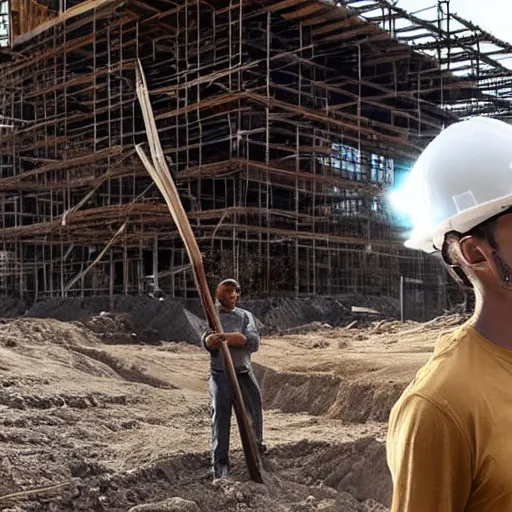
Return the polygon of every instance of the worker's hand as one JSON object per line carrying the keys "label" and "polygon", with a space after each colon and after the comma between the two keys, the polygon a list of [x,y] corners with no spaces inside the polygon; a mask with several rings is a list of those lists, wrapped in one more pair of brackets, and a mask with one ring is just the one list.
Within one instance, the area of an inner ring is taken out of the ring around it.
{"label": "worker's hand", "polygon": [[206,338],[206,345],[208,349],[213,350],[218,350],[220,345],[221,340],[225,337],[225,335],[216,333],[210,333]]}
{"label": "worker's hand", "polygon": [[247,343],[247,339],[245,335],[242,334],[237,332],[232,332],[234,333],[224,333],[225,339],[226,337],[227,342],[230,347],[243,347]]}
{"label": "worker's hand", "polygon": [[230,347],[243,347],[247,342],[246,338],[243,334],[236,332],[231,333],[212,333],[207,336],[206,341],[206,346],[211,350],[218,350],[222,340],[225,339]]}

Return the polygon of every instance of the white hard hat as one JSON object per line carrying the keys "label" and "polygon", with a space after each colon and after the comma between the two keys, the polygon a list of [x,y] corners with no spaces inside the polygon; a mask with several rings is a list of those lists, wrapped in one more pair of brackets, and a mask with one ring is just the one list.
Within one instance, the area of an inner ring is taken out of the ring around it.
{"label": "white hard hat", "polygon": [[431,142],[421,155],[411,171],[402,193],[402,207],[411,218],[413,225],[413,231],[409,240],[405,243],[406,247],[432,252],[441,249],[446,234],[451,231],[465,233],[478,225],[512,206],[512,126],[504,122],[488,118],[477,117],[451,125]]}

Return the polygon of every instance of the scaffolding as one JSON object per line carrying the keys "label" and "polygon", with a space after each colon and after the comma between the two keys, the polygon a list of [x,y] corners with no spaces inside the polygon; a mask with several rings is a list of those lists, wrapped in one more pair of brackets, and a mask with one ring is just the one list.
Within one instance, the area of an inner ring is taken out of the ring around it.
{"label": "scaffolding", "polygon": [[[293,295],[358,293],[398,298],[401,275],[420,281],[436,292],[428,295],[434,309],[444,306],[445,283],[437,260],[403,249],[404,231],[386,205],[386,193],[405,174],[421,150],[445,126],[464,116],[480,113],[508,118],[511,72],[488,53],[469,50],[488,40],[509,53],[509,46],[448,11],[448,2],[439,2],[436,21],[425,21],[383,0],[332,3],[316,0],[247,1],[236,3],[224,0],[161,2],[92,0],[45,11],[45,22],[34,24],[19,7],[16,13],[20,26],[31,27],[29,31],[14,30],[0,70],[0,112],[5,123],[0,130],[0,248],[17,261],[9,292],[35,300],[72,295],[146,293],[149,275],[152,286],[174,297],[195,297],[194,284],[184,249],[163,202],[134,151],[134,145],[146,139],[134,89],[135,61],[139,57],[145,70],[164,151],[205,259],[210,281],[229,275],[238,278],[253,297]],[[468,57],[472,66],[462,70],[462,57]]]}
{"label": "scaffolding", "polygon": [[9,8],[10,4],[7,0],[1,0],[0,3],[0,48],[4,48],[9,47],[10,43],[10,12]]}
{"label": "scaffolding", "polygon": [[512,44],[501,40],[479,26],[451,11],[450,0],[442,0],[415,13],[409,13],[394,3],[387,0],[349,0],[342,3],[350,8],[368,22],[378,24],[387,29],[393,38],[397,41],[411,46],[413,50],[435,58],[443,71],[447,71],[458,77],[461,83],[475,84],[479,91],[470,93],[459,91],[455,95],[452,89],[442,89],[439,100],[441,106],[462,118],[478,115],[489,115],[510,120],[510,102],[512,98]]}

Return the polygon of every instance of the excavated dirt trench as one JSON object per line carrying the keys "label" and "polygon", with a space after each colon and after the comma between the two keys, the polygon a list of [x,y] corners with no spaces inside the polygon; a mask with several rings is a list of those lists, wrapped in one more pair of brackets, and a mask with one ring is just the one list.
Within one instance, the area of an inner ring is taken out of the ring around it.
{"label": "excavated dirt trench", "polygon": [[[248,481],[235,424],[232,431],[233,479],[212,483],[209,467],[209,406],[207,390],[208,355],[197,347],[171,342],[156,346],[125,344],[104,343],[102,333],[82,325],[47,319],[23,319],[0,325],[0,509],[10,511],[168,511],[351,512],[381,512],[389,504],[390,481],[386,465],[384,440],[389,409],[420,365],[427,359],[436,336],[427,331],[410,334],[333,331],[290,337],[264,338],[261,351],[255,356],[255,367],[262,386],[265,405],[265,438],[271,449],[265,459],[265,486]],[[177,497],[191,502],[175,503]]]}
{"label": "excavated dirt trench", "polygon": [[375,382],[368,379],[354,380],[349,377],[338,377],[333,375],[281,372],[255,364],[255,372],[260,383],[264,399],[264,406],[268,409],[277,409],[285,413],[296,413],[303,412],[317,416],[321,415],[326,417],[340,420],[346,423],[386,422],[391,408],[404,390],[404,383],[391,381],[383,382]]}

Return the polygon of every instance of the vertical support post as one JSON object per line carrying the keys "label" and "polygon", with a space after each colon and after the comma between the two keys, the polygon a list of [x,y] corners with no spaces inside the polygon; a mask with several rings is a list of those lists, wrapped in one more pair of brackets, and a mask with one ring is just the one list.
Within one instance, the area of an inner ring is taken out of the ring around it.
{"label": "vertical support post", "polygon": [[24,271],[24,262],[23,245],[20,241],[19,246],[19,253],[20,257],[19,261],[20,269],[19,275],[20,289],[20,298],[23,299],[25,295]]}
{"label": "vertical support post", "polygon": [[44,298],[48,298],[48,284],[47,273],[46,252],[46,245],[42,245],[42,260],[43,278]]}
{"label": "vertical support post", "polygon": [[[85,277],[82,272],[80,283],[81,289],[80,296],[84,298],[85,292]],[[86,257],[86,253],[85,249],[82,249],[82,262],[85,261],[88,256],[90,253],[90,249],[88,249],[88,252]],[[83,269],[83,263],[82,263],[80,273]]]}
{"label": "vertical support post", "polygon": [[124,295],[128,295],[129,287],[129,281],[130,277],[129,270],[128,249],[126,245],[125,245],[123,249],[123,293]]}
{"label": "vertical support post", "polygon": [[142,295],[144,291],[145,281],[145,273],[143,257],[142,247],[143,246],[139,245],[139,251],[137,263],[138,267],[138,295]]}
{"label": "vertical support post", "polygon": [[60,269],[61,270],[60,275],[61,295],[63,299],[66,295],[64,277],[64,250],[62,234],[61,233],[60,250],[60,258],[61,262]]}
{"label": "vertical support post", "polygon": [[405,321],[405,296],[404,291],[405,293],[404,286],[404,280],[405,282],[404,275],[400,276],[400,319],[403,324]]}
{"label": "vertical support post", "polygon": [[[266,94],[267,104],[265,108],[266,116],[266,127],[265,131],[266,135],[265,146],[265,163],[268,167],[270,158],[269,150],[270,136],[270,106],[270,67],[271,25],[271,12],[267,11],[266,44]],[[266,174],[266,205],[267,232],[266,255],[266,268],[265,291],[270,294],[270,233],[269,231],[271,219],[269,210],[270,208],[270,197],[271,189],[269,180],[271,179],[267,167]]]}
{"label": "vertical support post", "polygon": [[175,253],[175,244],[173,241],[173,245],[171,251],[170,261],[171,281],[171,294],[172,298],[175,298],[176,294],[175,293],[175,277],[176,275],[174,271]]}
{"label": "vertical support post", "polygon": [[[183,298],[186,299],[188,294],[187,291],[187,271],[184,269],[182,273],[183,285]],[[185,250],[181,250],[181,267],[184,268],[185,266]]]}
{"label": "vertical support post", "polygon": [[113,254],[113,249],[110,250],[109,271],[109,311],[112,312],[114,311],[114,290],[115,272],[115,268]]}
{"label": "vertical support post", "polygon": [[327,294],[332,297],[332,254],[329,242],[327,242],[327,263],[328,267],[327,274]]}
{"label": "vertical support post", "polygon": [[[295,282],[294,287],[295,297],[298,298],[299,292],[299,282],[300,278],[299,271],[299,241],[296,235],[294,243],[294,255],[295,277]],[[296,127],[295,154],[295,169],[296,173],[300,173],[300,130],[298,124]],[[295,229],[297,233],[299,230],[299,202],[300,198],[299,191],[299,181],[297,177],[295,179],[295,195],[294,199],[295,205],[295,213],[296,217],[295,222]],[[299,61],[298,86],[298,105],[301,106],[302,72],[302,61]],[[299,23],[300,45],[301,50],[299,56],[303,58],[302,51],[302,33],[303,29],[302,22]]]}
{"label": "vertical support post", "polygon": [[34,277],[34,303],[36,303],[38,299],[39,289],[38,267],[37,260],[37,258],[36,247],[34,244],[34,269],[33,273]]}
{"label": "vertical support post", "polygon": [[306,268],[307,269],[306,274],[307,294],[311,294],[310,281],[310,271],[311,267],[310,254],[310,248],[308,245],[306,248],[307,255]]}
{"label": "vertical support post", "polygon": [[158,272],[158,237],[155,235],[153,239],[153,279],[154,287],[155,289],[159,287]]}

